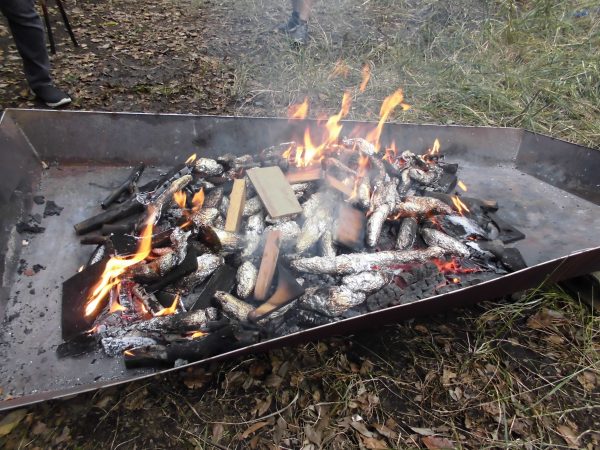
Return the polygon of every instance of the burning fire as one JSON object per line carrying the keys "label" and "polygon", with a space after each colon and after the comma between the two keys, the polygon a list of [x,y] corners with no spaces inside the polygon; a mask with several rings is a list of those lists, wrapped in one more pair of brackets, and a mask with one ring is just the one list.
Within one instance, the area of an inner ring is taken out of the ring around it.
{"label": "burning fire", "polygon": [[404,98],[403,89],[399,89],[383,101],[380,111],[380,119],[376,128],[367,135],[367,140],[373,144],[378,152],[380,148],[380,138],[385,123],[389,116],[394,110],[396,107],[401,106],[403,110],[407,110],[411,107],[403,102]]}
{"label": "burning fire", "polygon": [[359,92],[364,92],[370,79],[370,68],[368,64],[365,64],[362,69],[362,81],[359,87]]}
{"label": "burning fire", "polygon": [[466,185],[461,181],[459,180],[457,183],[458,187],[465,192],[468,190]]}
{"label": "burning fire", "polygon": [[428,155],[432,157],[435,156],[439,155],[440,149],[440,143],[438,139],[436,138],[434,142],[434,144],[432,148],[428,150]]}
{"label": "burning fire", "polygon": [[470,211],[466,205],[460,199],[457,195],[453,195],[451,198],[454,205],[457,211],[460,215],[464,215],[465,212],[470,212]]}
{"label": "burning fire", "polygon": [[209,334],[201,331],[196,331],[194,332],[189,333],[185,336],[189,339],[195,339],[206,335]]}
{"label": "burning fire", "polygon": [[152,234],[153,226],[157,216],[157,211],[152,208],[148,208],[149,213],[142,232],[140,236],[140,240],[138,248],[136,252],[133,256],[126,258],[115,256],[111,257],[107,263],[103,273],[98,282],[92,290],[91,294],[85,307],[85,316],[90,317],[95,313],[102,301],[113,287],[120,283],[120,276],[130,267],[144,260],[151,253]]}
{"label": "burning fire", "polygon": [[[445,274],[449,274],[474,273],[482,271],[477,268],[470,268],[462,267],[460,263],[456,258],[452,257],[449,261],[445,261],[435,258],[431,260],[437,267],[440,272]],[[460,279],[457,278],[459,283]]]}
{"label": "burning fire", "polygon": [[161,316],[172,315],[176,313],[180,298],[180,294],[177,294],[171,306],[162,309],[153,315],[156,317]]}
{"label": "burning fire", "polygon": [[185,209],[186,207],[187,194],[183,191],[177,191],[173,196],[175,203],[180,207],[178,208]]}
{"label": "burning fire", "polygon": [[306,118],[308,114],[309,102],[308,97],[305,97],[304,101],[300,104],[296,104],[292,105],[288,108],[288,119],[296,119],[300,120]]}
{"label": "burning fire", "polygon": [[188,158],[185,162],[185,164],[191,164],[197,159],[197,155],[195,153],[188,157]]}

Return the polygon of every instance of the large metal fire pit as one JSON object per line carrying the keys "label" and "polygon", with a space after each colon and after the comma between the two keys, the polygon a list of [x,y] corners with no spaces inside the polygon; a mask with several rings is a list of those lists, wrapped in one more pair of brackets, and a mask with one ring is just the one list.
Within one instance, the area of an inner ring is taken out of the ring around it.
{"label": "large metal fire pit", "polygon": [[[108,187],[116,185],[130,171],[127,167],[142,160],[160,169],[184,160],[193,152],[209,156],[230,152],[239,154],[253,152],[302,134],[307,125],[314,126],[316,122],[280,119],[26,110],[6,110],[0,121],[0,360],[1,410],[120,383],[156,374],[159,370],[125,370],[121,358],[104,357],[100,351],[75,358],[58,359],[55,350],[61,342],[61,284],[86,262],[92,249],[81,246],[71,226],[95,212]],[[530,268],[480,284],[408,304],[385,309],[258,344],[210,359],[223,358],[341,333],[346,333],[501,296],[512,292],[600,269],[600,239],[596,231],[600,218],[600,152],[519,129],[390,124],[384,128],[383,144],[396,140],[399,148],[422,152],[438,137],[448,161],[460,163],[460,178],[468,184],[472,196],[499,201],[501,217],[525,233],[526,239],[516,244]],[[32,202],[33,195],[42,195],[65,208],[60,216],[44,218],[45,233],[31,236],[17,234],[14,226],[21,217],[41,212],[43,207]],[[46,267],[33,276],[19,275],[17,270],[19,259]],[[344,122],[343,136],[372,125],[364,122]],[[44,171],[42,160],[51,167]]]}

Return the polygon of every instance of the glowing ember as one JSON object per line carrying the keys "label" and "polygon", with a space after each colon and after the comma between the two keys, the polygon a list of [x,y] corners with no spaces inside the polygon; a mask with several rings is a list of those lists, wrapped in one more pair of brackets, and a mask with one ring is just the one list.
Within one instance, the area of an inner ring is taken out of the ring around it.
{"label": "glowing ember", "polygon": [[458,187],[464,191],[466,192],[467,191],[467,187],[463,182],[459,180],[457,183]]}
{"label": "glowing ember", "polygon": [[308,98],[307,96],[301,104],[297,104],[291,105],[288,109],[288,119],[297,119],[299,120],[304,119],[308,116],[309,102]]}
{"label": "glowing ember", "polygon": [[192,201],[192,207],[193,211],[196,211],[202,208],[204,202],[205,196],[203,188],[202,188],[193,196]]}
{"label": "glowing ember", "polygon": [[453,279],[452,277],[452,282],[456,284],[460,283],[461,280],[459,279],[461,278],[455,277]]}
{"label": "glowing ember", "polygon": [[180,297],[178,293],[175,298],[171,306],[166,308],[161,309],[161,310],[154,314],[155,317],[161,316],[172,315],[176,313],[179,302]]}
{"label": "glowing ember", "polygon": [[194,162],[196,160],[197,156],[194,152],[185,162],[186,164],[190,164]]}
{"label": "glowing ember", "polygon": [[[443,261],[436,258],[432,259],[432,261],[437,267],[440,272],[445,274],[476,273],[482,270],[478,268],[468,268],[462,267],[460,262],[454,257],[448,261]],[[460,279],[456,278],[457,279],[460,281]]]}
{"label": "glowing ember", "polygon": [[368,64],[365,64],[362,69],[362,81],[359,88],[360,92],[364,92],[368,83],[370,79],[370,68]]}
{"label": "glowing ember", "polygon": [[380,110],[380,119],[376,128],[367,135],[367,140],[373,144],[378,152],[380,148],[380,137],[385,123],[389,116],[394,110],[396,107],[401,106],[403,110],[407,110],[411,107],[403,102],[404,98],[402,89],[399,89],[384,100]]}
{"label": "glowing ember", "polygon": [[398,152],[397,149],[395,141],[392,143],[390,147],[386,148],[385,153],[385,157],[384,155],[383,160],[385,160],[391,163],[392,163],[396,160]]}
{"label": "glowing ember", "polygon": [[195,339],[206,335],[209,334],[201,331],[196,331],[186,336],[187,337],[190,339]]}
{"label": "glowing ember", "polygon": [[137,251],[132,257],[126,258],[115,256],[111,257],[107,263],[103,273],[98,282],[92,290],[85,308],[85,316],[90,317],[95,313],[101,303],[112,288],[120,282],[119,277],[130,267],[144,260],[151,253],[152,234],[153,226],[156,220],[157,212],[154,208],[148,208],[149,213],[140,237],[140,242]]}
{"label": "glowing ember", "polygon": [[454,205],[457,211],[460,215],[464,215],[464,212],[470,212],[470,211],[466,205],[462,202],[458,196],[455,195],[451,197]]}
{"label": "glowing ember", "polygon": [[179,208],[184,209],[186,208],[186,203],[187,197],[186,193],[182,191],[177,191],[173,196],[173,198],[175,202],[179,207]]}

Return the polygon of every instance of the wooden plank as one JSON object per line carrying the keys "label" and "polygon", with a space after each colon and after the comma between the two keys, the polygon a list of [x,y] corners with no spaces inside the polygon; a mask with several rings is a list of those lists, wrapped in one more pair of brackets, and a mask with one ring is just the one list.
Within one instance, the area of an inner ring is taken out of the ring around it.
{"label": "wooden plank", "polygon": [[325,175],[325,179],[328,185],[333,188],[341,192],[348,197],[352,196],[353,190],[353,186],[349,186],[331,175]]}
{"label": "wooden plank", "polygon": [[255,286],[254,294],[255,300],[265,300],[273,279],[279,254],[281,234],[280,230],[270,230],[267,235],[261,262]]}
{"label": "wooden plank", "polygon": [[246,197],[246,182],[245,178],[234,180],[232,190],[230,196],[230,203],[227,214],[225,226],[225,230],[231,232],[238,232],[241,224]]}
{"label": "wooden plank", "polygon": [[337,226],[333,234],[334,241],[339,244],[356,251],[361,251],[364,247],[364,243],[366,227],[366,218],[363,212],[346,205],[342,205],[339,210],[336,222]]}
{"label": "wooden plank", "polygon": [[308,167],[299,169],[294,168],[289,170],[286,174],[286,179],[290,184],[307,182],[311,181],[315,181],[321,179],[323,175],[322,169],[320,165],[313,165]]}
{"label": "wooden plank", "polygon": [[263,204],[271,217],[275,219],[289,216],[301,213],[302,209],[288,181],[279,167],[273,166],[274,167],[256,168],[248,170],[247,173]]}
{"label": "wooden plank", "polygon": [[293,301],[305,292],[304,288],[300,286],[294,277],[283,265],[279,264],[278,269],[278,280],[277,289],[269,299],[248,314],[248,319],[254,321],[259,320]]}

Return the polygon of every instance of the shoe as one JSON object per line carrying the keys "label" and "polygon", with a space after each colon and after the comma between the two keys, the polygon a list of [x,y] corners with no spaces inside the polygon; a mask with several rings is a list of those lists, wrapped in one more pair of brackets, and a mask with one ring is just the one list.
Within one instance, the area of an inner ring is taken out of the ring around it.
{"label": "shoe", "polygon": [[299,46],[306,46],[308,42],[308,22],[302,22],[297,25],[295,29],[289,33],[293,44]]}
{"label": "shoe", "polygon": [[38,99],[45,103],[48,107],[53,108],[57,108],[68,104],[72,101],[70,97],[65,93],[52,85],[45,85],[32,90]]}
{"label": "shoe", "polygon": [[297,12],[293,12],[287,22],[282,24],[277,27],[277,31],[281,33],[288,34],[289,34],[296,30],[296,28],[300,25],[300,21],[299,16]]}

